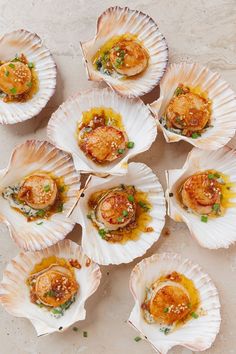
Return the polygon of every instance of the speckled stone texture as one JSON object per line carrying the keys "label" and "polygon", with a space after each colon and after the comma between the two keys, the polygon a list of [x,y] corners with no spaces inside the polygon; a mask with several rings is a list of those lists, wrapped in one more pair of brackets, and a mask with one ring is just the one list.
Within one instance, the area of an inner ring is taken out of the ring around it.
{"label": "speckled stone texture", "polygon": [[[109,6],[118,5],[138,9],[151,15],[159,25],[168,42],[170,53],[170,62],[197,61],[221,73],[236,92],[236,0],[132,0],[128,1],[66,0],[0,0],[0,33],[22,28],[37,32],[52,51],[58,67],[58,79],[56,93],[43,111],[36,117],[26,122],[17,125],[0,127],[0,168],[6,166],[13,147],[28,138],[45,138],[48,119],[58,106],[72,94],[99,85],[88,81],[82,62],[79,40],[87,40],[93,36],[98,15]],[[155,352],[146,341],[134,342],[137,332],[125,323],[133,306],[133,300],[128,288],[129,275],[131,270],[138,260],[133,263],[116,267],[102,267],[103,277],[99,289],[87,302],[87,320],[76,324],[80,331],[76,332],[71,328],[64,333],[37,338],[34,329],[28,320],[12,317],[0,306],[0,354],[7,354],[130,354],[151,354]],[[201,248],[191,236],[185,225],[167,220],[166,228],[170,229],[170,235],[166,237],[164,232],[160,239],[148,252],[147,256],[156,252],[171,251],[178,252],[198,263],[209,273],[219,290],[222,307],[222,323],[221,330],[212,348],[206,351],[207,354],[236,354],[236,342],[234,331],[236,324],[235,308],[236,304],[236,247],[214,251]],[[164,170],[181,167],[191,146],[186,143],[166,144],[160,133],[151,150],[136,158],[135,161],[147,162],[158,176],[165,188]],[[18,251],[5,226],[0,225],[0,271],[4,269],[6,264]],[[80,228],[78,225],[68,237],[80,243]],[[193,352],[177,346],[169,354],[189,354]],[[158,88],[144,98],[146,103],[151,101],[158,96]],[[83,338],[83,331],[88,331],[88,338]]]}

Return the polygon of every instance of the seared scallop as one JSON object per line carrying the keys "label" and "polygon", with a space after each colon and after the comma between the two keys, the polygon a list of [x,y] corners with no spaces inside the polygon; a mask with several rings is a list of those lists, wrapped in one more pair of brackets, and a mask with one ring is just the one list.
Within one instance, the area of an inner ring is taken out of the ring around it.
{"label": "seared scallop", "polygon": [[138,43],[133,40],[128,40],[124,39],[115,44],[112,48],[110,52],[110,60],[112,65],[117,72],[123,75],[129,76],[133,76],[139,74],[147,68],[148,62],[148,55],[146,50]]}
{"label": "seared scallop", "polygon": [[44,304],[48,306],[56,307],[61,305],[72,298],[78,290],[78,285],[75,279],[73,274],[69,272],[57,270],[56,266],[47,270],[41,274],[36,278],[35,291],[37,298]]}
{"label": "seared scallop", "polygon": [[205,128],[210,118],[210,109],[208,101],[202,97],[193,93],[190,92],[174,96],[168,106],[166,111],[167,125],[180,129],[192,132],[200,131]]}
{"label": "seared scallop", "polygon": [[57,195],[57,186],[55,181],[49,175],[45,174],[37,174],[29,176],[25,179],[20,188],[18,195],[18,199],[25,202],[28,205],[34,209],[44,209],[53,205],[56,199]]}
{"label": "seared scallop", "polygon": [[221,198],[221,186],[219,182],[213,178],[209,178],[209,173],[201,173],[189,177],[183,185],[181,193],[182,199],[183,204],[189,208],[193,210],[199,214],[209,214],[212,212],[212,208],[214,204],[220,204]]}
{"label": "seared scallop", "polygon": [[19,61],[14,61],[16,62],[9,62],[4,64],[0,66],[0,90],[9,95],[18,95],[22,94],[26,92],[30,89],[31,85],[32,76],[29,67],[25,64]]}
{"label": "seared scallop", "polygon": [[126,149],[127,137],[125,133],[118,129],[114,127],[110,126],[101,126],[96,128],[87,134],[85,138],[80,146],[82,150],[94,160],[99,163],[110,162],[122,156]]}
{"label": "seared scallop", "polygon": [[179,320],[186,318],[190,311],[190,302],[189,297],[186,290],[181,286],[174,283],[171,285],[165,285],[158,290],[155,295],[150,302],[150,312],[153,317],[156,321],[166,323],[164,324],[170,325]]}
{"label": "seared scallop", "polygon": [[120,228],[124,227],[130,223],[135,218],[136,208],[135,202],[133,200],[133,189],[130,189],[130,195],[128,191],[116,190],[112,191],[106,194],[99,203],[96,212],[96,216],[97,220],[105,226],[109,230],[116,230]]}

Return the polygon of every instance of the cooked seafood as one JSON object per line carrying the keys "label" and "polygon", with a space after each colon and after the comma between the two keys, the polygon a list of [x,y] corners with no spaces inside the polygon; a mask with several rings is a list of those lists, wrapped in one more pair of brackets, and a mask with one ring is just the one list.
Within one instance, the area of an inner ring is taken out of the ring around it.
{"label": "cooked seafood", "polygon": [[107,241],[114,242],[124,242],[128,240],[137,238],[141,232],[152,232],[153,228],[147,226],[151,219],[149,212],[151,205],[148,200],[146,194],[136,190],[134,186],[121,185],[107,190],[103,190],[93,193],[90,197],[88,203],[90,210],[88,216],[97,228],[100,236]]}
{"label": "cooked seafood", "polygon": [[74,301],[79,288],[79,286],[76,280],[74,270],[72,264],[74,263],[65,259],[52,256],[51,257],[43,259],[40,264],[36,264],[27,281],[30,291],[30,297],[32,302],[39,306],[44,306],[54,315],[58,317],[63,315],[66,309],[68,309]]}
{"label": "cooked seafood", "polygon": [[89,80],[100,81],[104,80],[107,84],[123,96],[132,97],[137,97],[149,92],[157,85],[165,72],[168,61],[168,53],[167,44],[155,21],[147,15],[137,10],[132,10],[127,7],[122,8],[118,6],[107,8],[98,18],[96,34],[91,40],[81,43],[81,48],[86,69]]}
{"label": "cooked seafood", "polygon": [[20,212],[26,217],[29,222],[40,218],[49,218],[52,214],[63,211],[63,205],[66,200],[66,187],[62,178],[57,178],[47,173],[38,172],[28,176],[15,185],[9,186],[4,189],[2,194],[5,199],[9,200],[11,207]]}
{"label": "cooked seafood", "polygon": [[172,253],[163,253],[161,254],[155,254],[150,257],[144,259],[136,265],[131,273],[130,280],[130,289],[134,298],[135,304],[129,318],[129,322],[154,348],[159,353],[167,353],[174,346],[183,346],[191,350],[197,351],[202,351],[207,349],[212,345],[219,330],[221,321],[219,297],[216,289],[212,281],[207,274],[203,272],[199,265],[193,263],[188,259],[182,259],[180,255]]}
{"label": "cooked seafood", "polygon": [[161,277],[148,288],[146,290],[145,300],[141,306],[143,311],[144,318],[149,324],[156,323],[160,324],[160,330],[166,334],[173,330],[191,318],[198,318],[200,299],[198,291],[192,281],[174,270],[173,272]]}
{"label": "cooked seafood", "polygon": [[101,107],[91,108],[90,111],[83,112],[82,122],[78,125],[78,143],[82,151],[90,158],[94,161],[101,164],[111,162],[124,155],[128,148],[134,148],[134,142],[128,141],[128,138],[123,126],[121,115],[115,112],[110,108]]}
{"label": "cooked seafood", "polygon": [[34,63],[28,61],[24,54],[22,54],[7,62],[0,62],[0,92],[2,92],[1,96],[4,100],[4,102],[21,101],[26,101],[32,97],[37,91],[38,87],[38,80],[36,72],[34,69]]}
{"label": "cooked seafood", "polygon": [[168,129],[172,131],[192,138],[196,138],[200,137],[202,132],[210,125],[211,111],[211,102],[208,98],[206,93],[204,93],[198,88],[191,88],[182,84],[179,84],[169,104],[168,105],[161,121],[164,126]]}
{"label": "cooked seafood", "polygon": [[123,35],[113,37],[102,46],[95,55],[93,59],[94,64],[97,70],[101,71],[108,75],[113,75],[115,72],[123,76],[134,76],[139,74],[145,70],[148,64],[148,60],[149,56],[147,50],[145,49],[140,41],[138,41],[136,36],[128,33]]}

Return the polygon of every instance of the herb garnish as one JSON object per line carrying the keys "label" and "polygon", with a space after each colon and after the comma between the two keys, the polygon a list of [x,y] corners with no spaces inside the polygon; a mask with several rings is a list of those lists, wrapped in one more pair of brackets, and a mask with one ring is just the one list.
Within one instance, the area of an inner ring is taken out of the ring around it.
{"label": "herb garnish", "polygon": [[17,89],[14,87],[10,89],[10,91],[12,94],[16,94],[17,93]]}
{"label": "herb garnish", "polygon": [[201,217],[201,221],[205,223],[208,221],[208,216],[206,215],[202,215]]}
{"label": "herb garnish", "polygon": [[143,339],[139,336],[138,336],[134,338],[134,341],[138,342],[142,340]]}
{"label": "herb garnish", "polygon": [[34,63],[33,62],[30,62],[29,61],[28,66],[30,69],[34,68]]}
{"label": "herb garnish", "polygon": [[41,209],[37,211],[36,215],[40,217],[44,217],[46,212],[45,210]]}
{"label": "herb garnish", "polygon": [[99,229],[98,231],[99,235],[103,238],[101,239],[104,239],[106,235],[106,233],[105,229]]}
{"label": "herb garnish", "polygon": [[118,154],[123,154],[125,150],[123,149],[118,149],[117,153],[118,151]]}
{"label": "herb garnish", "polygon": [[197,314],[194,312],[192,312],[191,315],[194,319],[197,319],[199,317],[198,314]]}
{"label": "herb garnish", "polygon": [[51,189],[50,185],[45,185],[44,187],[44,191],[47,192],[49,192]]}
{"label": "herb garnish", "polygon": [[202,136],[200,135],[202,134],[195,132],[194,133],[193,132],[191,136],[194,140],[195,139]]}
{"label": "herb garnish", "polygon": [[134,142],[130,141],[128,142],[127,143],[127,148],[129,148],[130,149],[134,147]]}
{"label": "herb garnish", "polygon": [[9,75],[9,71],[7,69],[5,72],[5,76],[8,77]]}
{"label": "herb garnish", "polygon": [[134,202],[134,196],[132,195],[128,195],[128,199],[130,202]]}
{"label": "herb garnish", "polygon": [[166,313],[170,312],[169,311],[169,308],[167,307],[165,308],[164,308],[163,312]]}
{"label": "herb garnish", "polygon": [[63,205],[65,204],[61,203],[60,203],[57,208],[57,212],[62,212],[63,210]]}
{"label": "herb garnish", "polygon": [[219,203],[215,203],[212,208],[213,211],[218,212],[220,209],[220,204]]}
{"label": "herb garnish", "polygon": [[127,210],[123,210],[122,212],[123,216],[126,216],[124,217],[128,216],[128,211]]}
{"label": "herb garnish", "polygon": [[8,66],[14,69],[15,67],[16,66],[12,63],[11,62]]}

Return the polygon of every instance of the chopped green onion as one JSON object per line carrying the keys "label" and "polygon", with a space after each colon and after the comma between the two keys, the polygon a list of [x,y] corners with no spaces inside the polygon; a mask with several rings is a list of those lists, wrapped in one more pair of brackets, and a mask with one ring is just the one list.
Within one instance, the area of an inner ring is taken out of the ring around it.
{"label": "chopped green onion", "polygon": [[206,215],[202,215],[201,217],[201,221],[205,223],[208,221],[208,216]]}
{"label": "chopped green onion", "polygon": [[42,225],[43,223],[43,221],[40,222],[35,224],[38,225]]}
{"label": "chopped green onion", "polygon": [[169,311],[169,308],[167,307],[165,308],[164,308],[163,312],[166,313],[170,312]]}
{"label": "chopped green onion", "polygon": [[9,71],[7,69],[5,72],[5,76],[8,77],[9,75]]}
{"label": "chopped green onion", "polygon": [[44,191],[47,192],[49,192],[51,190],[50,185],[45,185],[44,187]]}
{"label": "chopped green onion", "polygon": [[138,203],[143,209],[148,210],[150,209],[148,207],[144,202],[140,201]]}
{"label": "chopped green onion", "polygon": [[41,209],[37,211],[36,215],[40,217],[44,217],[46,212],[44,211],[46,210]]}
{"label": "chopped green onion", "polygon": [[102,238],[103,240],[105,238],[106,232],[104,229],[99,229],[98,232],[99,234]]}
{"label": "chopped green onion", "polygon": [[12,63],[11,62],[8,66],[14,69],[15,67],[16,66]]}
{"label": "chopped green onion", "polygon": [[119,51],[120,49],[119,45],[118,47],[117,45],[114,49],[116,50],[114,51]]}
{"label": "chopped green onion", "polygon": [[28,83],[27,84],[28,87],[32,87],[32,82],[30,82]]}
{"label": "chopped green onion", "polygon": [[56,292],[52,290],[50,290],[44,294],[44,297],[48,297],[46,296],[51,297],[56,297]]}
{"label": "chopped green onion", "polygon": [[127,210],[123,210],[122,212],[123,216],[126,216],[124,217],[128,216],[128,211]]}
{"label": "chopped green onion", "polygon": [[181,87],[177,87],[174,93],[175,96],[177,96],[183,93],[184,93],[184,91]]}
{"label": "chopped green onion", "polygon": [[29,68],[34,68],[34,63],[33,62],[29,62],[28,65]]}
{"label": "chopped green onion", "polygon": [[60,203],[58,207],[57,208],[57,212],[62,212],[63,210],[63,203]]}
{"label": "chopped green onion", "polygon": [[10,91],[12,94],[16,94],[17,93],[17,89],[14,87],[10,89]]}
{"label": "chopped green onion", "polygon": [[83,337],[87,338],[88,336],[88,335],[87,331],[84,331],[83,333]]}
{"label": "chopped green onion", "polygon": [[62,312],[62,309],[58,309],[54,308],[50,311],[54,314],[60,314],[61,316]]}
{"label": "chopped green onion", "polygon": [[65,186],[64,185],[59,187],[59,192],[63,193],[65,190]]}
{"label": "chopped green onion", "polygon": [[134,196],[132,195],[128,195],[128,199],[130,202],[134,202]]}
{"label": "chopped green onion", "polygon": [[218,212],[220,208],[220,204],[219,203],[215,203],[212,208],[214,210],[212,211]]}
{"label": "chopped green onion", "polygon": [[210,179],[214,179],[215,177],[215,175],[213,174],[208,174],[208,178]]}
{"label": "chopped green onion", "polygon": [[134,338],[134,341],[138,342],[141,341],[142,338],[138,336]]}
{"label": "chopped green onion", "polygon": [[191,315],[194,319],[197,319],[199,317],[198,314],[197,314],[194,312],[192,312]]}
{"label": "chopped green onion", "polygon": [[117,220],[119,222],[123,222],[123,218],[122,217],[118,217]]}
{"label": "chopped green onion", "polygon": [[196,133],[192,133],[191,137],[194,139],[195,139],[202,136],[201,135],[201,134],[194,132]]}
{"label": "chopped green onion", "polygon": [[214,175],[216,179],[217,177],[217,179],[221,177],[220,174],[216,173]]}
{"label": "chopped green onion", "polygon": [[118,154],[123,154],[125,150],[123,149],[118,149],[117,153],[118,151]]}
{"label": "chopped green onion", "polygon": [[91,214],[87,214],[87,218],[91,220],[92,218]]}
{"label": "chopped green onion", "polygon": [[127,143],[127,148],[131,149],[132,148],[134,147],[134,142],[130,141]]}

